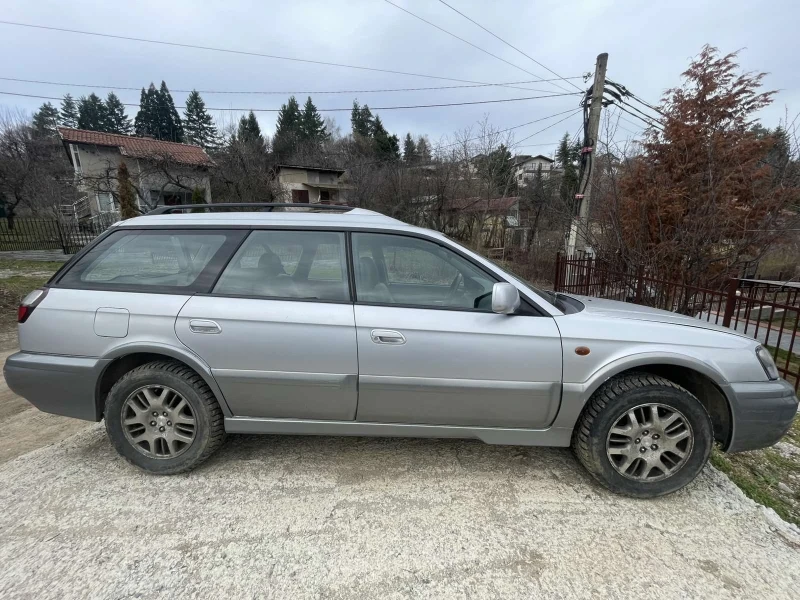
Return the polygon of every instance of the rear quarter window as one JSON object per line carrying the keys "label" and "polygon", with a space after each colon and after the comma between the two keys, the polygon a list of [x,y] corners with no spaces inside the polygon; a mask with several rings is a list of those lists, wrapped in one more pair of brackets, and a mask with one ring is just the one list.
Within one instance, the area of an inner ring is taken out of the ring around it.
{"label": "rear quarter window", "polygon": [[174,292],[179,293],[208,291],[223,267],[245,235],[244,231],[206,230],[130,230],[120,229],[107,236],[85,254],[58,280],[56,287],[131,291]]}

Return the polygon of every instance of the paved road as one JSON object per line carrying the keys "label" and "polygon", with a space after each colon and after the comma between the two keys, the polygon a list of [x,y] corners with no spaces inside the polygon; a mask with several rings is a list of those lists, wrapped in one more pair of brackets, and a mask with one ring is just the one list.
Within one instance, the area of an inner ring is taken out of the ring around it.
{"label": "paved road", "polygon": [[769,513],[749,500],[721,474],[709,468],[685,491],[656,501],[635,501],[612,495],[591,482],[567,450],[490,446],[470,441],[232,436],[222,451],[197,472],[166,478],[146,475],[116,457],[99,424],[57,444],[26,454],[0,467],[0,598],[31,598],[537,598],[790,598],[800,589],[800,536],[779,521],[770,526]]}

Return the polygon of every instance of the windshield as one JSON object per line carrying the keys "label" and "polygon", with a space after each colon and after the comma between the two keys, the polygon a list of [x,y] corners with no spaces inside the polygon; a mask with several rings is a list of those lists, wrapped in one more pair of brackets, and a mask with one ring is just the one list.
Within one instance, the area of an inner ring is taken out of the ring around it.
{"label": "windshield", "polygon": [[562,310],[558,305],[558,295],[554,292],[541,290],[533,286],[488,257],[483,257],[494,265],[497,269],[501,271],[509,278],[527,290],[528,290],[543,300],[552,305],[560,310]]}

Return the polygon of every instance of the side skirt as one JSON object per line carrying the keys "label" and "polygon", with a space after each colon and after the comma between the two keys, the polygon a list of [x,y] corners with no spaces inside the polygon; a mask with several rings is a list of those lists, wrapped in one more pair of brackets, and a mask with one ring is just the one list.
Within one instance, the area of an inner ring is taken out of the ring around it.
{"label": "side skirt", "polygon": [[566,447],[570,445],[572,429],[551,427],[547,429],[479,428],[474,427],[341,421],[235,417],[225,418],[225,428],[228,433],[255,434],[325,435],[334,436],[453,438],[470,439],[478,439],[488,444]]}

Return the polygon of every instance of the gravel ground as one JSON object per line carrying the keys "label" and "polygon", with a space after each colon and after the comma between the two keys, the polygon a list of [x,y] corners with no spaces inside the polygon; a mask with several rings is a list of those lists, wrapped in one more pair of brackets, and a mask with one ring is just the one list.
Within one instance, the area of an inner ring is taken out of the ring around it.
{"label": "gravel ground", "polygon": [[234,436],[205,466],[190,474],[166,478],[147,475],[127,464],[114,453],[99,424],[56,444],[31,452],[0,466],[0,598],[417,598],[582,598],[591,596],[609,598],[796,598],[800,587],[800,533],[748,499],[724,476],[708,467],[691,487],[663,500],[637,501],[611,495],[592,482],[566,450],[490,446],[470,441]]}

